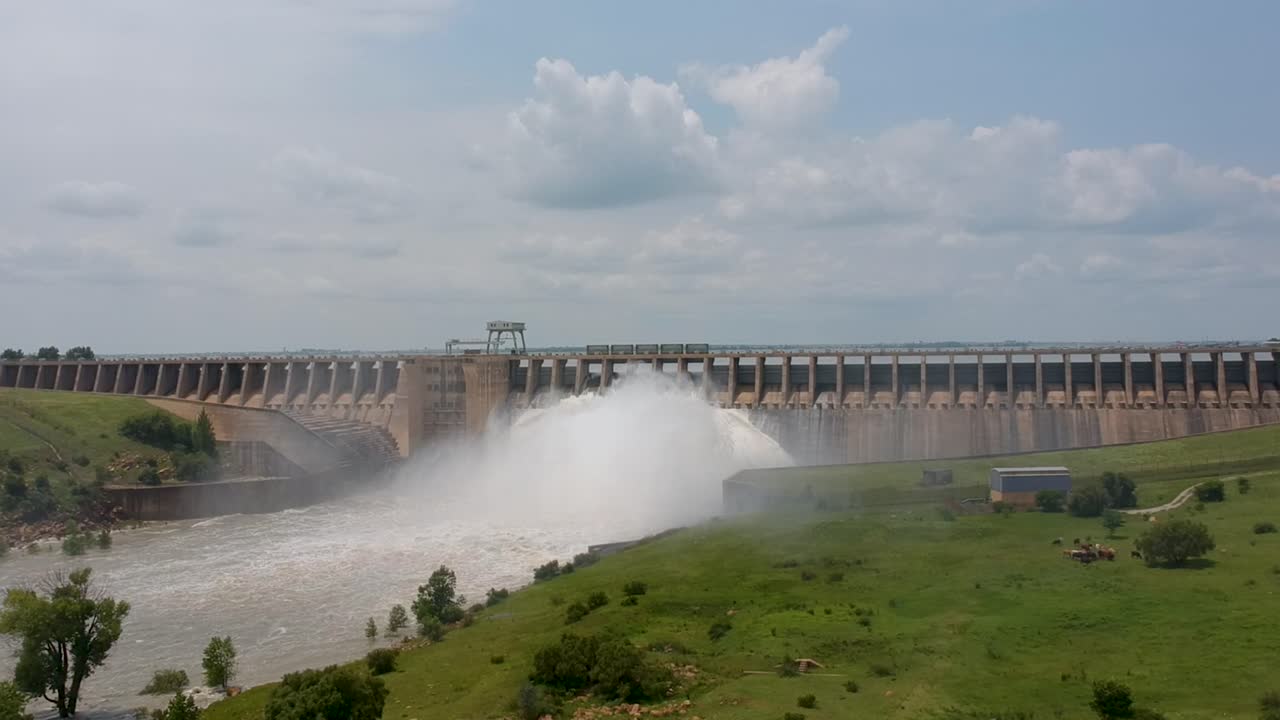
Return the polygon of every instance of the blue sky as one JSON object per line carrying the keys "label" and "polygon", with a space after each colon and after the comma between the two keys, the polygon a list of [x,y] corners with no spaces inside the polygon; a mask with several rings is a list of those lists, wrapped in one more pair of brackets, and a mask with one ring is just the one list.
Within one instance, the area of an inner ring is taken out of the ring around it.
{"label": "blue sky", "polygon": [[39,299],[0,320],[0,346],[91,344],[108,352],[328,347],[397,348],[436,346],[498,317],[526,320],[534,343],[703,341],[779,343],[1022,338],[1069,340],[1252,338],[1275,334],[1274,288],[1280,281],[1280,102],[1270,70],[1280,39],[1280,5],[1261,2],[1051,2],[539,3],[450,0],[229,0],[223,3],[112,0],[5,5],[0,19],[0,286]]}

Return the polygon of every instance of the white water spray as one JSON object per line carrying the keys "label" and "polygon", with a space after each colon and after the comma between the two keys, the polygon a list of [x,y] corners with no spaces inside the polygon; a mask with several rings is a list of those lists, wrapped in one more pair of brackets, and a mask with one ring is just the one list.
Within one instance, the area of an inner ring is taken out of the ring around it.
{"label": "white water spray", "polygon": [[601,541],[696,522],[721,511],[721,481],[743,468],[792,465],[792,459],[773,439],[752,425],[744,412],[711,407],[690,382],[639,366],[621,374],[606,394],[551,399],[550,406],[519,411],[509,423],[499,422],[479,441],[444,447],[414,459],[401,480],[448,504],[463,516],[498,524],[545,527],[567,523],[608,533]]}

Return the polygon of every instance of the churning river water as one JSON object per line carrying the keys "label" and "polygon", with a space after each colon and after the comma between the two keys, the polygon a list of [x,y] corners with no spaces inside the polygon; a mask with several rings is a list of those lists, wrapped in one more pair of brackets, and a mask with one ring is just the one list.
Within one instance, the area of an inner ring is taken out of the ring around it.
{"label": "churning river water", "polygon": [[[378,490],[326,504],[268,514],[240,515],[154,525],[115,533],[113,547],[70,559],[51,546],[38,556],[16,551],[0,562],[0,587],[33,585],[53,571],[91,566],[100,589],[133,605],[121,639],[104,666],[86,682],[81,707],[99,714],[149,704],[139,693],[157,668],[183,668],[198,685],[202,647],[214,635],[231,635],[240,655],[237,683],[248,686],[276,680],[284,673],[350,659],[367,652],[364,623],[372,615],[381,629],[392,603],[409,604],[418,586],[442,563],[456,571],[460,592],[475,601],[490,587],[518,587],[531,581],[533,568],[551,559],[568,559],[590,544],[622,540],[704,519],[720,511],[720,481],[738,469],[790,464],[788,454],[737,411],[718,410],[706,404],[693,389],[664,376],[642,372],[618,382],[608,395],[567,398],[525,413],[476,442],[455,445],[417,456]],[[12,657],[0,655],[0,678],[12,674]]]}

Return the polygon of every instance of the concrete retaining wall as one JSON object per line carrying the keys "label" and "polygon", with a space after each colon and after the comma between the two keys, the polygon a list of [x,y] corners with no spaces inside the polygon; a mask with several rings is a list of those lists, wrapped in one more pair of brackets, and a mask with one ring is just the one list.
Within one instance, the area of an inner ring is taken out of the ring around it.
{"label": "concrete retaining wall", "polygon": [[1148,409],[1079,408],[975,409],[954,408],[942,410],[911,408],[887,409],[811,409],[759,409],[750,411],[752,422],[776,439],[800,464],[832,464],[920,460],[1057,450],[1152,441],[1280,422],[1280,408],[1178,408]]}
{"label": "concrete retaining wall", "polygon": [[202,409],[208,414],[218,440],[226,441],[256,441],[266,443],[287,460],[310,473],[322,472],[336,466],[344,460],[342,452],[327,443],[284,414],[276,411],[208,404],[182,400],[146,398],[150,404],[194,423]]}

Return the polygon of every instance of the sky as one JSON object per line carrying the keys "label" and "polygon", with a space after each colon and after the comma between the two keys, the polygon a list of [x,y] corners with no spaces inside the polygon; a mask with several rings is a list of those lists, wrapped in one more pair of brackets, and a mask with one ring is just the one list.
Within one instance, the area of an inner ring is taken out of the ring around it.
{"label": "sky", "polygon": [[1274,90],[1275,47],[1280,47],[1280,3],[1053,0],[631,3],[428,0],[58,0],[0,4],[0,347],[92,345],[99,353],[439,348],[448,338],[481,336],[487,319],[525,320],[530,345],[582,345],[601,342],[834,343],[1015,339],[1077,341],[1255,339],[1280,334],[1276,303],[1280,276],[1280,94]]}

